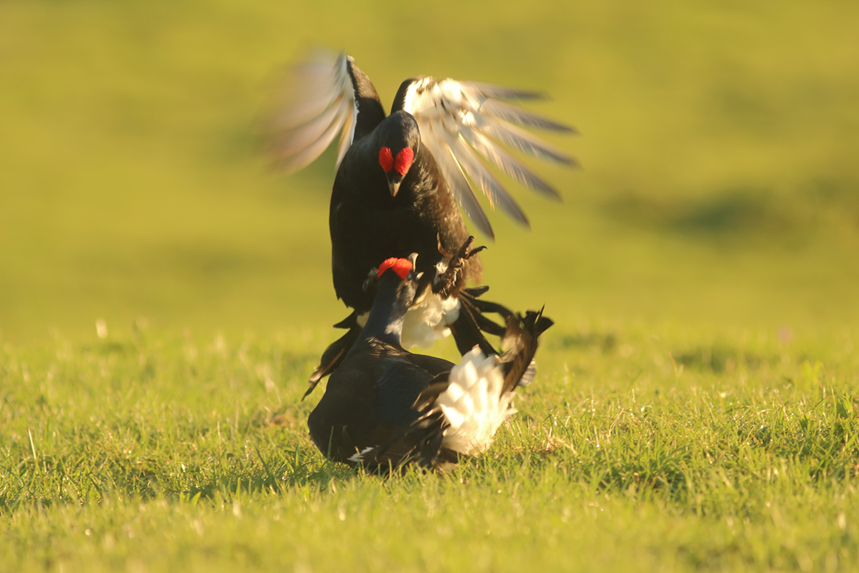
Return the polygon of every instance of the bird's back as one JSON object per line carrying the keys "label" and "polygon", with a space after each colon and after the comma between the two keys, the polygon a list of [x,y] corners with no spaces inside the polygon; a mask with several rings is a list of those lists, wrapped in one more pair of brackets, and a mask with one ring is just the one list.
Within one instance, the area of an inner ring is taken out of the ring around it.
{"label": "bird's back", "polygon": [[381,444],[413,422],[419,413],[411,407],[437,373],[451,369],[452,364],[442,359],[411,354],[401,348],[371,337],[357,341],[341,365],[331,376],[325,393],[307,421],[312,439],[319,449],[331,459],[345,462],[351,456],[368,446]]}

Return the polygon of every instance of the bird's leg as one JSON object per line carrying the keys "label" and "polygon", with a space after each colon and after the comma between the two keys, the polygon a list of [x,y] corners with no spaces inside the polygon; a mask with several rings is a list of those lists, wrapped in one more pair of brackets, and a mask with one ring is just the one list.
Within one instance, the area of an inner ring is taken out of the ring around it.
{"label": "bird's leg", "polygon": [[455,255],[452,255],[444,249],[439,238],[438,247],[440,253],[445,257],[450,259],[446,270],[435,279],[433,286],[433,291],[444,298],[446,298],[450,296],[460,274],[465,261],[487,248],[482,246],[472,249],[471,247],[475,240],[474,236],[469,236],[468,238]]}
{"label": "bird's leg", "polygon": [[[440,235],[441,234],[437,234],[437,246],[439,253],[441,253],[443,257],[450,259],[454,258],[444,247],[441,242]],[[469,238],[473,240],[473,236]]]}

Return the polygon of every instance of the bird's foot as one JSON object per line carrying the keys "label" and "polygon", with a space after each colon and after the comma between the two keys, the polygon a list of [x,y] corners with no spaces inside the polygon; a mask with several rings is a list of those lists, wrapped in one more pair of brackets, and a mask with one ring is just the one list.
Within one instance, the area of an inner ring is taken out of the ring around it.
{"label": "bird's foot", "polygon": [[444,250],[439,237],[438,244],[438,250],[445,257],[449,259],[446,270],[435,278],[432,290],[443,298],[447,298],[451,295],[456,284],[465,262],[473,256],[487,248],[483,246],[471,248],[475,240],[474,236],[469,236],[454,256]]}

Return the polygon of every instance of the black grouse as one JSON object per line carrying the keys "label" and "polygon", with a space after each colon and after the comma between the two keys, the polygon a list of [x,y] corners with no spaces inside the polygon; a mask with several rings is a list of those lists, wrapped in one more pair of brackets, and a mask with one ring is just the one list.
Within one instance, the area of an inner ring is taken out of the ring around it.
{"label": "black grouse", "polygon": [[478,343],[485,353],[493,350],[480,331],[501,336],[505,328],[482,316],[485,311],[510,316],[505,307],[477,299],[488,287],[465,289],[466,282],[478,283],[482,270],[480,259],[471,252],[471,241],[457,203],[482,233],[493,239],[492,228],[472,188],[469,179],[496,205],[521,224],[529,225],[523,212],[478,156],[528,188],[559,199],[557,191],[512,156],[504,146],[547,160],[572,166],[574,160],[513,124],[566,132],[574,130],[511,105],[510,101],[540,98],[539,94],[479,83],[468,83],[422,76],[402,82],[387,118],[373,84],[348,55],[335,56],[321,51],[290,69],[266,123],[272,157],[288,171],[302,168],[320,155],[340,132],[336,175],[331,196],[329,225],[332,244],[333,281],[336,295],[355,311],[336,327],[349,329],[343,337],[328,348],[310,382],[309,393],[320,378],[334,370],[356,339],[373,301],[373,289],[363,289],[367,269],[378,266],[386,257],[406,257],[415,251],[427,267],[441,265],[441,280],[423,286],[402,333],[404,346],[430,346],[434,338],[453,333],[460,352],[465,353]]}
{"label": "black grouse", "polygon": [[509,315],[503,343],[508,350],[503,354],[485,356],[478,347],[467,353],[458,365],[436,357],[413,354],[402,348],[401,337],[404,320],[419,288],[419,275],[413,270],[417,254],[409,260],[392,258],[384,261],[377,271],[378,281],[377,294],[365,326],[343,361],[331,375],[324,395],[309,417],[308,424],[312,440],[325,456],[335,461],[384,471],[409,462],[416,462],[425,467],[443,468],[465,456],[475,455],[488,448],[498,427],[515,411],[511,405],[515,387],[528,383],[533,376],[532,360],[537,348],[537,337],[553,323],[541,313],[530,312],[524,317]]}

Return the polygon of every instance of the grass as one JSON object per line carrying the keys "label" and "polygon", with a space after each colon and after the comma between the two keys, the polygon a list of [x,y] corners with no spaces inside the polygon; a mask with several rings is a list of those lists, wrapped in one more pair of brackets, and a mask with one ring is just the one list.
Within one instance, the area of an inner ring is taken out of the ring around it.
{"label": "grass", "polygon": [[384,480],[326,462],[308,439],[305,420],[315,400],[298,401],[319,340],[287,335],[262,339],[163,335],[144,331],[75,343],[60,338],[33,348],[5,348],[0,372],[2,432],[0,497],[5,570],[267,570],[288,567],[330,570],[347,563],[355,570],[517,570],[527,566],[566,570],[852,570],[858,562],[856,480],[859,469],[859,397],[856,393],[855,331],[828,340],[787,340],[788,333],[722,333],[707,343],[681,329],[665,327],[659,337],[632,324],[613,330],[565,330],[548,339],[540,354],[540,378],[516,401],[521,413],[501,433],[491,452],[442,477],[414,473]]}
{"label": "grass", "polygon": [[[859,228],[859,92],[856,6],[837,1],[694,4],[663,0],[642,7],[631,3],[494,2],[491,9],[472,3],[346,5],[334,0],[299,6],[265,2],[52,2],[12,0],[0,3],[0,420],[0,571],[349,570],[707,570],[852,571],[859,566],[857,475]],[[581,159],[583,170],[539,169],[565,196],[558,205],[514,189],[534,227],[530,233],[492,216],[498,239],[483,256],[491,298],[521,310],[544,304],[556,324],[543,339],[538,380],[516,400],[520,411],[487,454],[444,476],[371,477],[325,462],[309,441],[304,422],[317,397],[299,402],[308,375],[344,313],[331,288],[326,225],[332,154],[288,179],[264,169],[253,125],[272,71],[308,43],[347,48],[373,80],[387,104],[402,79],[421,73],[544,89],[554,97],[533,109],[578,127],[584,136],[552,140]]]}

